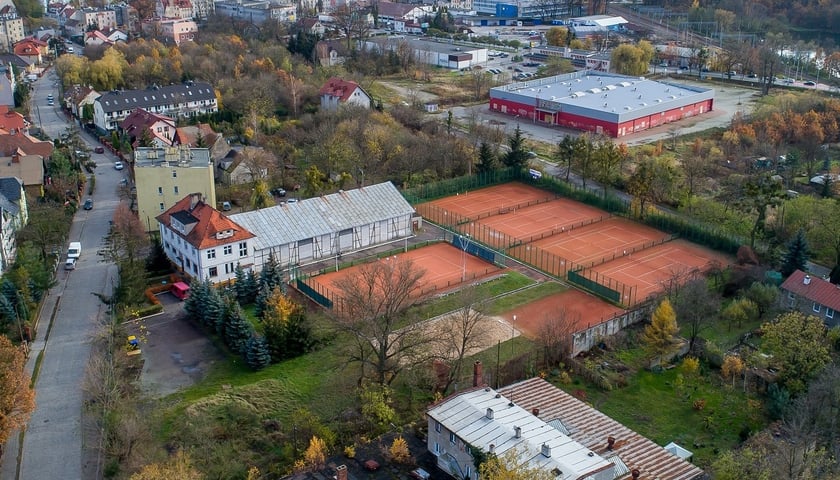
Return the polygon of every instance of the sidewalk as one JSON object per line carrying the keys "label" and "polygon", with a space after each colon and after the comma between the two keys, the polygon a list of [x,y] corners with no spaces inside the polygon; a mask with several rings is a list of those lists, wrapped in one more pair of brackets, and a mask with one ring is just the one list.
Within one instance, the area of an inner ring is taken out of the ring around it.
{"label": "sidewalk", "polygon": [[[35,338],[30,344],[30,349],[26,364],[26,370],[32,377],[38,360],[46,349],[53,317],[58,308],[63,288],[61,284],[56,284],[48,293],[45,298],[33,329]],[[0,480],[18,480],[19,461],[21,442],[21,437],[25,434],[25,430],[12,433],[3,448],[3,455],[0,459]]]}

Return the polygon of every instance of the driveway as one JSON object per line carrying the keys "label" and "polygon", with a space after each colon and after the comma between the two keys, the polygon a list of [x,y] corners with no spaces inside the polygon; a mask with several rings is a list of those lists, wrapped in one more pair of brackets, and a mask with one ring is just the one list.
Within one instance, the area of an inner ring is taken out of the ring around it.
{"label": "driveway", "polygon": [[200,380],[211,366],[224,357],[206,335],[184,317],[183,303],[168,292],[158,296],[166,310],[160,315],[133,322],[128,327],[128,332],[137,336],[141,341],[140,346],[143,364],[140,380],[141,387],[146,394],[152,397],[161,397],[175,392]]}

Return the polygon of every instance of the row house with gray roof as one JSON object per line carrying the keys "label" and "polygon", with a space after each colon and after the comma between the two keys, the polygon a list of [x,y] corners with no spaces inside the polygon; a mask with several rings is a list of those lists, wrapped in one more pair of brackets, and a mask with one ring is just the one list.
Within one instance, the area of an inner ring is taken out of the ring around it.
{"label": "row house with gray roof", "polygon": [[149,112],[174,118],[182,117],[184,118],[216,112],[219,108],[214,88],[207,82],[191,82],[182,84],[163,86],[154,86],[144,90],[117,90],[105,93],[98,97],[94,102],[94,122],[98,130],[104,132],[116,130],[122,121],[136,109],[141,108]]}

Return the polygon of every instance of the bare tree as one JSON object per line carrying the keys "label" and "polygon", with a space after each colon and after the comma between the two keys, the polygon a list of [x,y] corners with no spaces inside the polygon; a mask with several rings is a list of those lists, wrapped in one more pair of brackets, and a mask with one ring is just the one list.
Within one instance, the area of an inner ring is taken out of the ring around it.
{"label": "bare tree", "polygon": [[692,349],[699,334],[704,329],[712,322],[720,308],[720,299],[713,291],[709,289],[704,278],[698,278],[687,283],[682,287],[675,299],[675,309],[680,323],[685,327],[689,340],[689,349]]}
{"label": "bare tree", "polygon": [[352,6],[346,5],[342,5],[333,11],[331,16],[333,17],[335,24],[347,37],[347,46],[348,50],[353,50],[352,45],[353,36],[355,35],[359,42],[363,41],[370,29],[370,25],[368,21],[368,16],[363,9],[356,5]]}
{"label": "bare tree", "polygon": [[488,320],[485,315],[475,308],[478,301],[477,292],[473,286],[459,292],[459,302],[460,308],[447,318],[442,321],[442,328],[438,329],[438,340],[439,354],[442,360],[448,364],[449,370],[443,390],[444,395],[455,381],[461,377],[465,357],[474,353],[484,347],[488,338],[487,331],[482,325]]}
{"label": "bare tree", "polygon": [[248,173],[250,182],[267,179],[270,168],[277,162],[274,155],[270,152],[262,148],[249,146],[244,148],[240,153],[242,160],[242,164]]}
{"label": "bare tree", "polygon": [[556,312],[546,312],[539,331],[538,342],[544,351],[545,361],[548,365],[556,365],[570,357],[573,351],[573,335],[576,330],[576,326],[580,321],[581,317],[579,313],[570,312],[563,308]]}
{"label": "bare tree", "polygon": [[121,202],[114,213],[113,220],[113,228],[110,237],[110,243],[107,253],[108,259],[119,264],[126,264],[132,266],[142,257],[149,245],[149,241],[144,228],[138,217],[133,213],[126,202]]}
{"label": "bare tree", "polygon": [[376,382],[389,385],[403,369],[424,362],[430,356],[421,348],[428,344],[429,340],[421,325],[407,317],[407,311],[419,297],[417,291],[425,271],[409,260],[401,260],[394,257],[387,257],[362,266],[356,275],[344,277],[335,283],[338,297],[334,310],[338,326],[355,337],[357,350],[349,360],[361,363],[361,381],[366,375],[365,367],[372,367]]}

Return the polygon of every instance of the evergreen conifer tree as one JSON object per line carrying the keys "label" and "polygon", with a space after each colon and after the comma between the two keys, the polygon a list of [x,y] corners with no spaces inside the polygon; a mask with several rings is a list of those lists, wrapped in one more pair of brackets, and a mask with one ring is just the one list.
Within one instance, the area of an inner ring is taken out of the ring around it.
{"label": "evergreen conifer tree", "polygon": [[245,357],[246,363],[254,370],[260,370],[271,364],[271,357],[266,343],[264,337],[258,335],[254,335],[247,342]]}
{"label": "evergreen conifer tree", "polygon": [[247,272],[246,279],[246,292],[245,301],[240,303],[244,305],[250,304],[255,302],[257,295],[259,291],[259,282],[256,274],[252,268]]}
{"label": "evergreen conifer tree", "polygon": [[237,301],[241,304],[245,304],[247,299],[247,275],[241,264],[237,263],[235,270],[235,277],[234,290],[236,297]]}
{"label": "evergreen conifer tree", "polygon": [[225,305],[221,295],[217,289],[210,284],[209,279],[206,283],[206,288],[208,292],[206,301],[202,309],[202,324],[208,327],[215,329],[220,318],[224,316],[225,310]]}
{"label": "evergreen conifer tree", "polygon": [[780,271],[782,275],[786,278],[792,274],[796,270],[804,270],[809,257],[809,248],[805,237],[804,232],[801,228],[795,237],[787,244],[788,250],[784,256]]}
{"label": "evergreen conifer tree", "polygon": [[268,286],[269,293],[274,287],[282,285],[282,274],[280,268],[275,259],[273,253],[271,253],[260,274],[260,282],[261,286]]}
{"label": "evergreen conifer tree", "polygon": [[224,327],[224,336],[225,342],[232,352],[242,355],[245,355],[248,340],[254,333],[252,328],[239,311],[240,315],[232,315],[228,317]]}
{"label": "evergreen conifer tree", "polygon": [[478,155],[478,162],[476,165],[476,172],[479,174],[495,171],[498,167],[497,159],[489,144],[483,141],[480,145]]}
{"label": "evergreen conifer tree", "polygon": [[506,155],[503,156],[503,162],[508,167],[522,167],[526,166],[529,156],[528,152],[525,148],[524,139],[521,129],[518,124],[512,136],[508,137],[508,142],[509,150]]}
{"label": "evergreen conifer tree", "polygon": [[312,330],[308,322],[303,308],[298,308],[289,318],[285,325],[285,355],[290,358],[301,355],[310,351],[314,343]]}
{"label": "evergreen conifer tree", "polygon": [[255,314],[258,318],[262,319],[266,308],[266,304],[271,294],[271,290],[266,284],[261,284],[261,286],[255,300]]}
{"label": "evergreen conifer tree", "polygon": [[184,303],[184,309],[190,320],[199,323],[203,323],[202,313],[203,307],[207,300],[209,293],[207,286],[204,282],[196,281],[191,284],[190,289],[190,293]]}

